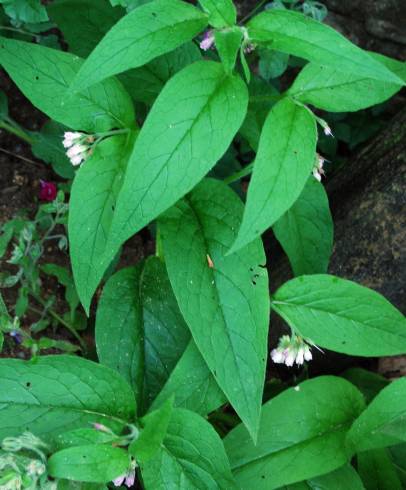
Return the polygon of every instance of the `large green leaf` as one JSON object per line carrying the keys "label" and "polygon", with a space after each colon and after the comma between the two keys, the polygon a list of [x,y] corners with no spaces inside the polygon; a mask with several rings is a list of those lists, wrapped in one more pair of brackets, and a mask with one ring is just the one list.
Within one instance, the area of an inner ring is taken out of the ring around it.
{"label": "large green leaf", "polygon": [[344,72],[356,73],[374,79],[394,83],[402,83],[398,77],[364,51],[353,44],[339,33],[330,27],[300,13],[281,9],[269,9],[255,17],[248,23],[249,37],[255,43],[263,44],[273,50],[280,51],[297,56],[318,64],[338,67]]}
{"label": "large green leaf", "polygon": [[388,99],[402,88],[401,80],[397,83],[392,83],[385,81],[370,78],[357,72],[346,72],[339,66],[328,66],[309,63],[300,73],[291,87],[288,92],[291,96],[300,101],[307,104],[311,104],[319,108],[332,112],[336,112],[357,111],[382,102]]}
{"label": "large green leaf", "polygon": [[77,173],[73,183],[70,200],[69,229],[70,254],[75,282],[80,299],[87,312],[89,311],[90,303],[93,294],[103,276],[104,270],[102,261],[113,219],[114,210],[123,181],[128,159],[132,149],[134,138],[130,135],[116,135],[105,140],[98,144],[90,157],[81,167]]}
{"label": "large green leaf", "polygon": [[314,178],[310,176],[300,196],[289,210],[274,224],[273,229],[276,237],[287,254],[295,276],[306,274],[322,273],[327,272],[328,265],[333,246],[333,222],[329,207],[328,198],[323,186]]}
{"label": "large green leaf", "polygon": [[59,0],[49,5],[47,9],[52,21],[54,21],[62,32],[69,47],[69,51],[82,57],[87,57],[106,33],[120,18],[124,12],[122,9],[114,9],[107,0]]}
{"label": "large green leaf", "polygon": [[57,478],[62,478],[72,480],[95,483],[106,483],[126,473],[130,463],[128,453],[123,449],[106,445],[85,445],[64,449],[52,455],[49,460],[47,468],[50,476]]}
{"label": "large green leaf", "polygon": [[193,42],[189,42],[168,53],[162,55],[141,67],[122,73],[119,77],[128,92],[135,101],[143,102],[151,106],[167,81],[176,73],[190,64],[194,62],[202,59],[199,48]]}
{"label": "large green leaf", "polygon": [[402,378],[391,383],[376,396],[367,408],[354,423],[348,435],[348,441],[353,452],[379,448],[396,444],[406,440],[406,378]]}
{"label": "large green leaf", "polygon": [[363,394],[368,404],[383,388],[384,388],[388,385],[390,381],[382,376],[374,372],[368,371],[362,368],[350,368],[342,373],[341,376],[342,376],[356,386]]}
{"label": "large green leaf", "polygon": [[266,363],[267,336],[269,317],[269,298],[267,273],[265,267],[265,254],[259,239],[237,253],[225,256],[227,251],[234,239],[241,219],[243,205],[235,193],[222,182],[208,179],[197,186],[189,196],[168,211],[160,220],[161,236],[168,273],[180,308],[201,353],[217,382],[255,439],[258,428]]}
{"label": "large green leaf", "polygon": [[365,490],[401,490],[405,488],[403,487],[395,466],[391,460],[387,449],[378,449],[376,450],[368,451],[361,453],[357,456],[357,464],[359,473],[363,481]]}
{"label": "large green leaf", "polygon": [[208,13],[209,17],[209,22],[213,27],[218,28],[223,28],[229,26],[233,26],[236,22],[237,17],[237,13],[236,9],[232,0],[198,0],[203,9]]}
{"label": "large green leaf", "polygon": [[278,289],[274,296],[272,308],[285,319],[292,328],[300,335],[320,346],[332,350],[352,355],[367,356],[380,356],[402,354],[406,351],[406,321],[403,315],[381,295],[374,291],[350,281],[327,275],[312,275],[299,277],[287,282]]}
{"label": "large green leaf", "polygon": [[278,490],[365,490],[359,475],[349,463],[344,466],[324,475],[316,477],[306,481],[280,487]]}
{"label": "large green leaf", "polygon": [[106,267],[116,251],[125,240],[163,212],[194,187],[215,164],[226,151],[245,116],[248,96],[245,85],[239,76],[227,76],[220,63],[203,61],[192,64],[178,73],[168,82],[156,101],[138,137],[128,167],[123,187],[119,197],[110,238],[110,253],[105,257]]}
{"label": "large green leaf", "polygon": [[166,490],[170,489],[185,490],[235,490],[236,488],[222,442],[218,435],[209,423],[195,413],[182,409],[175,409],[168,428],[168,432],[158,453],[151,459],[141,466],[143,480],[146,490]]}
{"label": "large green leaf", "polygon": [[0,3],[4,4],[4,11],[17,25],[21,23],[30,23],[34,24],[44,22],[48,20],[48,17],[46,7],[42,5],[41,0],[2,0]]}
{"label": "large green leaf", "polygon": [[208,414],[221,406],[226,400],[225,396],[219,387],[214,377],[208,368],[194,341],[192,340],[179,360],[162,389],[152,404],[151,409],[159,407],[164,401],[173,396],[175,406],[187,409],[198,413],[204,416]]}
{"label": "large green leaf", "polygon": [[127,422],[131,422],[135,414],[135,400],[130,386],[115,372],[105,367],[78,357],[59,355],[41,357],[32,362],[27,362],[14,359],[0,359],[0,440],[8,436],[20,435],[23,430],[32,432],[48,442],[54,441],[58,434],[73,428],[88,427],[89,423],[100,422],[119,432]]}
{"label": "large green leaf", "polygon": [[207,25],[207,16],[193,6],[179,0],[154,0],[132,11],[119,21],[105,36],[90,55],[78,74],[76,79],[72,85],[72,90],[78,91],[113,75],[141,66],[160,55],[173,50],[182,44],[190,40]]}
{"label": "large green leaf", "polygon": [[0,63],[27,98],[39,109],[55,120],[72,128],[91,132],[108,130],[112,128],[134,126],[134,111],[131,99],[122,86],[116,79],[110,79],[78,94],[68,95],[68,88],[83,62],[80,58],[72,54],[48,48],[43,46],[5,38],[0,38]]}
{"label": "large green leaf", "polygon": [[132,386],[137,394],[141,413],[146,409],[159,392],[183,353],[190,339],[190,334],[180,312],[169,282],[165,268],[160,260],[152,257],[144,265],[137,268],[122,269],[109,279],[103,292],[97,312],[96,325],[96,341],[99,358],[101,362],[119,371]]}
{"label": "large green leaf", "polygon": [[302,382],[298,387],[288,389],[265,404],[262,409],[258,441],[255,446],[251,440],[248,432],[242,424],[238,426],[228,434],[224,441],[234,475],[240,488],[244,490],[271,490],[278,487],[327,473],[338,468],[347,462],[345,439],[346,433],[351,424],[364,408],[364,402],[361,393],[350,383],[340,378],[329,376],[325,376]]}
{"label": "large green leaf", "polygon": [[249,187],[243,221],[236,240],[231,251],[237,250],[256,238],[279,219],[293,204],[300,195],[310,175],[315,162],[317,135],[316,122],[309,110],[302,106],[295,104],[290,98],[285,98],[276,104],[271,110],[264,124],[262,131],[252,177]]}

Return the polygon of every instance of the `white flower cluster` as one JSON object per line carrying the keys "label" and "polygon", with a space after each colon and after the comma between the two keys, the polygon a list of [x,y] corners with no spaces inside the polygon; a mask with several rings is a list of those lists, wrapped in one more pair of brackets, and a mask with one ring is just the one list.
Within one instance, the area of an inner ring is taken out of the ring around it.
{"label": "white flower cluster", "polygon": [[322,178],[325,174],[323,167],[325,162],[325,159],[321,156],[317,154],[316,157],[316,162],[312,172],[315,179],[321,182]]}
{"label": "white flower cluster", "polygon": [[295,363],[298,365],[302,365],[306,361],[312,360],[312,354],[309,345],[305,343],[303,339],[295,335],[291,337],[285,335],[280,338],[277,349],[276,348],[271,351],[271,357],[274,363],[285,364],[290,367]]}
{"label": "white flower cluster", "polygon": [[78,132],[65,132],[64,135],[63,145],[67,150],[66,154],[74,166],[80,165],[89,155],[94,138],[93,136]]}

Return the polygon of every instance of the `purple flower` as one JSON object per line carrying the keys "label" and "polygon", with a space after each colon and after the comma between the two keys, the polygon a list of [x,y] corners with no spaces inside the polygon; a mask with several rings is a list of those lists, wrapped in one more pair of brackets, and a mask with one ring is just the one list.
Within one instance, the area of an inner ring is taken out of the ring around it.
{"label": "purple flower", "polygon": [[212,30],[209,30],[204,33],[203,39],[200,43],[200,48],[205,51],[206,51],[213,47],[215,40],[214,35]]}
{"label": "purple flower", "polygon": [[40,180],[40,187],[39,198],[40,200],[49,202],[54,201],[57,195],[57,189],[56,185],[52,182],[48,182],[43,180]]}
{"label": "purple flower", "polygon": [[22,340],[22,336],[18,331],[14,330],[13,330],[9,333],[10,335],[10,336],[14,338],[14,339],[17,344],[21,344]]}

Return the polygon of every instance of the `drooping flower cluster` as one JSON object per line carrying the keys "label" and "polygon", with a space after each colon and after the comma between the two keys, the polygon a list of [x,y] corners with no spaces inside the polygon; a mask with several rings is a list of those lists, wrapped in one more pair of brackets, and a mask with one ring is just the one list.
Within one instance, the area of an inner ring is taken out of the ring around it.
{"label": "drooping flower cluster", "polygon": [[302,365],[306,361],[312,360],[312,355],[310,346],[300,337],[296,335],[289,336],[285,335],[280,338],[277,349],[276,348],[271,351],[271,357],[274,362],[280,364],[285,364],[290,367],[295,363],[298,365]]}
{"label": "drooping flower cluster", "polygon": [[91,150],[92,143],[94,142],[94,136],[79,132],[65,132],[64,135],[63,145],[67,150],[66,154],[74,166],[80,165],[89,155]]}
{"label": "drooping flower cluster", "polygon": [[200,43],[200,48],[205,51],[207,51],[213,47],[214,47],[215,39],[213,30],[209,30],[204,33],[203,38],[203,39]]}
{"label": "drooping flower cluster", "polygon": [[134,460],[133,460],[129,468],[126,473],[120,476],[113,480],[113,484],[117,487],[122,485],[124,484],[129,488],[133,486],[135,482],[135,475],[136,477],[135,469],[137,465],[136,464]]}
{"label": "drooping flower cluster", "polygon": [[312,172],[315,179],[321,182],[322,178],[325,174],[323,166],[324,166],[325,160],[321,155],[317,154],[316,157],[316,161]]}

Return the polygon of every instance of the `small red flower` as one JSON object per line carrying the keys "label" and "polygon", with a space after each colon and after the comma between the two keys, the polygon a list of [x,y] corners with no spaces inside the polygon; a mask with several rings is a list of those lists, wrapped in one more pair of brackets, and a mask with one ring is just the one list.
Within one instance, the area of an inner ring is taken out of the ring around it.
{"label": "small red flower", "polygon": [[55,199],[57,195],[57,188],[55,184],[51,182],[43,181],[45,180],[40,180],[40,186],[39,199],[43,201],[52,202],[50,201],[56,200]]}

